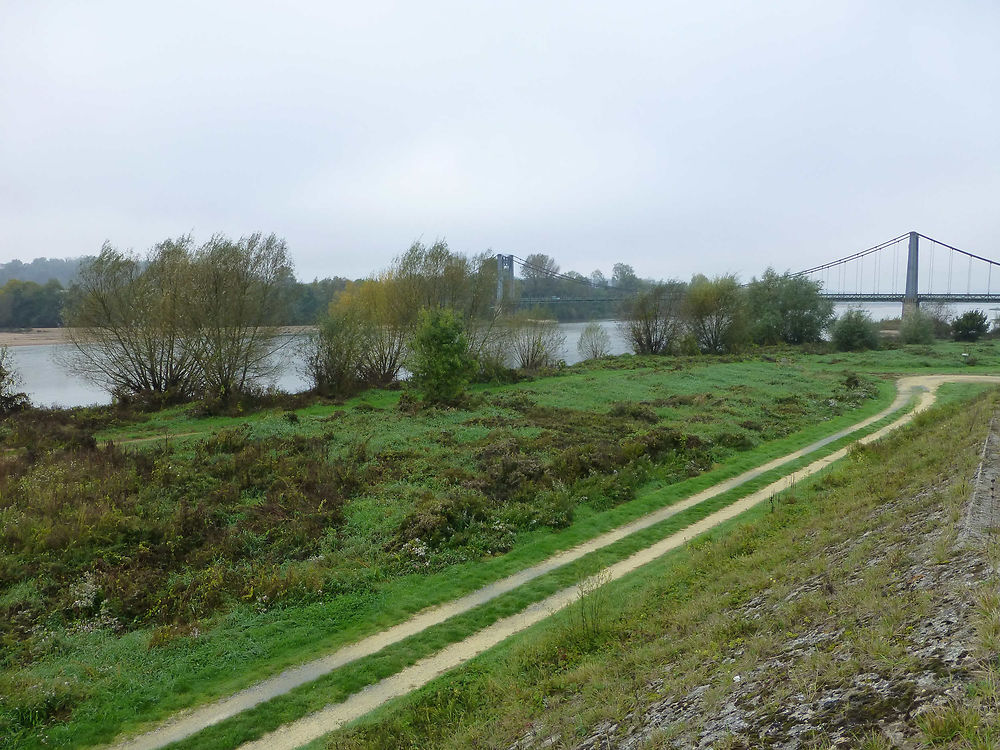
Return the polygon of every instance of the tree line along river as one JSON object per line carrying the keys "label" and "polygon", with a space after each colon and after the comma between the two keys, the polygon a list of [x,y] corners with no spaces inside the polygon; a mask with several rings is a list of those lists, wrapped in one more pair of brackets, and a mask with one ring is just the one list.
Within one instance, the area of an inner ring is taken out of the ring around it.
{"label": "tree line along river", "polygon": [[[110,403],[110,395],[78,375],[71,373],[57,362],[59,352],[67,350],[66,344],[46,344],[34,346],[13,346],[9,348],[13,364],[24,380],[20,389],[27,393],[34,405],[68,407]],[[305,339],[302,334],[288,336],[288,342],[276,356],[277,371],[273,386],[289,392],[299,392],[310,387],[308,380],[301,372],[299,362],[301,358],[298,345]],[[559,329],[566,336],[562,356],[568,365],[580,361],[576,343],[587,322],[559,323]],[[607,332],[611,341],[611,354],[616,355],[629,352],[630,348],[618,329],[615,320],[598,321]],[[860,306],[875,320],[899,317],[899,303],[870,303]],[[955,315],[980,306],[961,305],[950,307],[950,312]],[[838,317],[851,306],[842,303],[835,305],[835,313]],[[1000,313],[1000,308],[991,308],[988,314],[991,319]]]}

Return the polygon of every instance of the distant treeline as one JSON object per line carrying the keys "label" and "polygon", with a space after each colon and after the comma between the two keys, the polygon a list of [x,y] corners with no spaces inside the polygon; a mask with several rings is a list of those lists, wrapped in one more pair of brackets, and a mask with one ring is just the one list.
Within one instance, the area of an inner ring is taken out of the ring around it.
{"label": "distant treeline", "polygon": [[60,325],[64,292],[77,277],[81,264],[91,258],[53,259],[42,257],[27,263],[15,260],[0,265],[0,328],[56,327]]}
{"label": "distant treeline", "polygon": [[73,281],[77,278],[81,264],[92,259],[93,255],[75,258],[63,259],[40,257],[26,263],[16,259],[6,263],[0,264],[0,286],[4,285],[11,280],[23,281],[43,285],[51,281],[56,281],[63,287],[69,287]]}
{"label": "distant treeline", "polygon": [[[73,293],[81,267],[94,261],[95,255],[72,259],[56,259],[38,258],[27,264],[17,260],[0,265],[0,329],[18,329],[62,326],[67,296]],[[350,279],[335,277],[303,282],[290,278],[283,280],[289,302],[282,325],[312,325],[325,315],[331,302],[349,283]]]}
{"label": "distant treeline", "polygon": [[[543,254],[529,254],[513,288],[505,293],[506,306],[518,306],[517,299],[528,298],[547,301],[530,305],[546,317],[563,321],[604,319],[617,317],[623,298],[652,287],[653,281],[639,279],[630,265],[615,263],[610,279],[597,269],[588,276],[572,271],[561,272],[554,258]],[[57,327],[63,324],[67,295],[72,294],[82,268],[94,262],[96,255],[68,259],[37,258],[27,263],[17,260],[0,265],[0,329],[19,329],[37,327]],[[339,275],[303,283],[290,276],[282,281],[289,303],[283,315],[282,325],[313,325],[325,317],[333,301],[353,282]],[[482,254],[478,261],[492,273],[495,260],[488,254]],[[489,305],[495,301],[495,274],[485,295]]]}
{"label": "distant treeline", "polygon": [[519,304],[522,310],[531,307],[542,309],[547,317],[563,321],[593,320],[614,318],[618,316],[622,307],[622,302],[652,287],[656,282],[639,278],[631,265],[620,262],[614,264],[610,279],[601,270],[595,270],[587,276],[574,271],[561,272],[558,264],[553,257],[540,253],[527,255],[521,267],[521,276],[515,280],[514,288],[509,296],[512,301],[529,299],[538,301],[529,305]]}

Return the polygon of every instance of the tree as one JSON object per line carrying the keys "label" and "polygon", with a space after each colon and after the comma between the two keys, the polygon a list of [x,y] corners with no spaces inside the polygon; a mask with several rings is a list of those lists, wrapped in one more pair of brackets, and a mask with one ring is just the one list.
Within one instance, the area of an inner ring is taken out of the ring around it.
{"label": "tree", "polygon": [[189,306],[195,322],[190,329],[192,344],[190,348],[196,360],[207,396],[225,403],[244,393],[275,370],[274,354],[287,342],[279,340],[277,326],[285,319],[288,300],[284,292],[287,280],[292,274],[285,241],[273,235],[256,233],[234,242],[222,235],[215,235],[196,252],[192,260],[194,275]]}
{"label": "tree", "polygon": [[325,317],[329,309],[330,304],[341,291],[350,283],[348,279],[339,277],[332,278],[316,279],[309,283],[291,282],[286,292],[290,299],[290,306],[288,318],[283,322],[288,325],[315,325]]}
{"label": "tree", "polygon": [[559,329],[557,321],[534,317],[540,313],[520,315],[510,321],[508,341],[515,361],[518,368],[531,372],[554,366],[560,361],[566,337]]}
{"label": "tree", "polygon": [[497,269],[495,259],[484,254],[470,258],[450,250],[446,242],[439,240],[429,247],[416,242],[402,255],[394,260],[389,270],[376,278],[379,282],[393,288],[389,296],[392,305],[391,318],[394,323],[411,329],[416,325],[419,312],[427,308],[449,308],[455,310],[465,321],[488,316],[495,299]]}
{"label": "tree", "polygon": [[412,344],[412,353],[408,366],[412,373],[411,384],[422,393],[424,401],[430,403],[453,403],[459,399],[476,368],[476,364],[470,354],[461,318],[454,311],[447,308],[434,308],[421,311],[418,325]]}
{"label": "tree", "polygon": [[952,326],[952,335],[956,341],[976,341],[987,332],[988,328],[987,316],[982,310],[970,310],[954,319]]}
{"label": "tree", "polygon": [[396,286],[390,278],[379,278],[349,284],[342,294],[330,305],[330,316],[351,315],[365,328],[365,346],[359,366],[359,377],[366,385],[383,386],[395,381],[402,366],[410,333],[409,315],[401,313],[393,296]]}
{"label": "tree", "polygon": [[364,380],[363,371],[370,343],[372,326],[362,318],[357,310],[347,308],[332,311],[320,324],[316,333],[309,338],[305,355],[304,370],[317,392],[326,396],[347,396],[356,391]]}
{"label": "tree", "polygon": [[688,288],[683,282],[670,281],[665,283],[658,284],[625,303],[622,308],[619,330],[636,354],[668,354],[684,330],[683,315],[684,299]]}
{"label": "tree", "polygon": [[734,275],[719,276],[711,280],[698,274],[690,283],[685,301],[686,319],[700,350],[707,353],[724,353],[738,350],[745,342],[747,332],[746,327],[745,298],[743,290]]}
{"label": "tree", "polygon": [[929,344],[933,342],[935,334],[935,323],[933,318],[923,311],[916,309],[906,313],[901,320],[899,333],[901,342],[905,344]]}
{"label": "tree", "polygon": [[639,290],[640,282],[632,266],[624,263],[615,263],[613,268],[611,285],[617,290],[627,292],[633,292]]}
{"label": "tree", "polygon": [[851,309],[844,313],[834,324],[832,328],[832,342],[838,351],[853,351],[878,348],[878,327],[866,311],[858,309]]}
{"label": "tree", "polygon": [[0,288],[0,328],[9,328],[54,327],[60,325],[64,289],[58,280],[53,279],[43,285],[30,281],[10,280]]}
{"label": "tree", "polygon": [[607,332],[598,322],[589,322],[582,331],[577,343],[577,349],[580,356],[583,360],[599,359],[606,356],[610,353],[611,341]]}
{"label": "tree", "polygon": [[933,322],[934,334],[935,338],[948,338],[952,333],[952,314],[948,305],[941,301],[927,301],[920,304],[919,311],[930,318]]}
{"label": "tree", "polygon": [[78,282],[72,289],[63,315],[71,348],[66,364],[117,397],[142,394],[162,399],[190,397],[200,386],[192,334],[191,308],[193,275],[190,262],[191,237],[183,236],[157,244],[143,259],[105,244],[97,257],[84,262],[80,269]]}
{"label": "tree", "polygon": [[526,257],[522,272],[524,281],[522,292],[525,297],[544,297],[556,295],[558,287],[558,280],[553,277],[559,273],[560,268],[555,259],[543,253],[533,253]]}
{"label": "tree", "polygon": [[833,303],[821,296],[821,284],[802,277],[795,277],[788,274],[779,275],[770,267],[759,279],[754,278],[746,287],[747,314],[750,322],[749,333],[751,340],[759,344],[775,344],[780,342],[795,344],[820,341],[823,333],[834,318]]}
{"label": "tree", "polygon": [[90,257],[62,259],[40,257],[34,259],[28,263],[24,263],[19,260],[14,260],[0,265],[0,284],[5,284],[11,280],[16,280],[36,283],[42,285],[54,280],[60,283],[60,286],[68,286],[75,281],[81,264],[94,258]]}
{"label": "tree", "polygon": [[603,272],[598,269],[591,272],[589,279],[591,284],[595,287],[603,289],[607,288],[609,283]]}
{"label": "tree", "polygon": [[140,394],[160,400],[205,395],[226,401],[256,385],[256,380],[270,371],[278,342],[276,325],[284,319],[286,282],[291,275],[283,239],[255,234],[235,242],[217,234],[197,250],[188,235],[157,244],[144,258],[121,251],[106,243],[98,257],[82,264],[78,283],[73,288],[64,314],[72,347],[67,365],[91,379],[117,397]]}

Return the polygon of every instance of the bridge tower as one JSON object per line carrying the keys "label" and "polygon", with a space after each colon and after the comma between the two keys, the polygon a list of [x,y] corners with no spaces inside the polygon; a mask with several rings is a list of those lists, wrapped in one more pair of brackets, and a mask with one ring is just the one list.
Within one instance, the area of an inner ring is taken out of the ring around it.
{"label": "bridge tower", "polygon": [[513,293],[514,267],[513,255],[496,254],[497,268],[497,288],[496,305],[498,308],[503,305],[504,295],[505,279],[508,286],[508,297]]}
{"label": "bridge tower", "polygon": [[919,234],[912,230],[909,235],[905,290],[902,306],[902,314],[904,318],[909,314],[918,310],[919,306],[918,287],[918,267],[919,245]]}

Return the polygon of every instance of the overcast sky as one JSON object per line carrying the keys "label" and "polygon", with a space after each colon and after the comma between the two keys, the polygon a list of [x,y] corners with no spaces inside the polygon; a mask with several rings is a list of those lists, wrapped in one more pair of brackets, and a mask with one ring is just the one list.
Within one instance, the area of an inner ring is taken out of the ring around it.
{"label": "overcast sky", "polygon": [[768,266],[794,270],[845,255],[912,229],[1000,260],[1000,2],[980,2],[692,2],[247,2],[60,2],[0,0],[0,261],[95,254],[105,240],[141,251],[167,236],[273,232],[287,239],[299,278],[365,275],[385,266],[414,240],[446,239],[454,251],[551,254],[563,269],[588,273],[624,260],[645,278],[736,272],[746,279]]}

